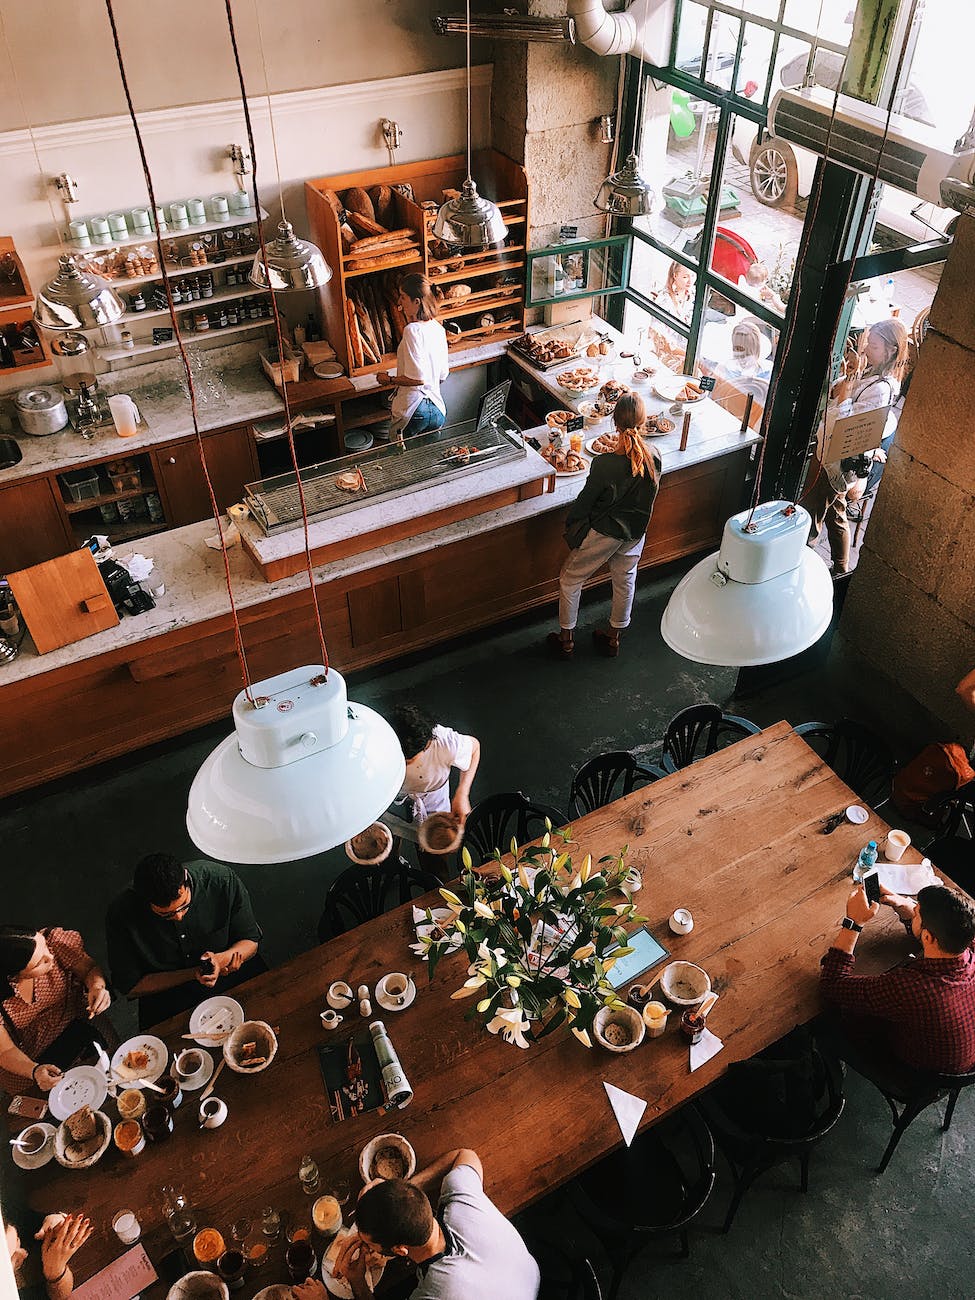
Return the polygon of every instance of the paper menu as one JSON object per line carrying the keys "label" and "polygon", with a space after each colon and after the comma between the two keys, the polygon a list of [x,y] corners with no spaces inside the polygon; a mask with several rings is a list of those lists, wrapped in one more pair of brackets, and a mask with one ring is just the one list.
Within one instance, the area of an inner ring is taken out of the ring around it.
{"label": "paper menu", "polygon": [[158,1276],[142,1245],[138,1243],[86,1282],[75,1288],[72,1294],[72,1300],[131,1300],[157,1280]]}

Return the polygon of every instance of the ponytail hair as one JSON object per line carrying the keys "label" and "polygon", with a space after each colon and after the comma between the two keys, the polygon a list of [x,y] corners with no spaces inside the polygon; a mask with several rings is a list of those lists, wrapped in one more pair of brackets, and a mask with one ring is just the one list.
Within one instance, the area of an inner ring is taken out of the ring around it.
{"label": "ponytail hair", "polygon": [[657,476],[656,464],[652,453],[643,436],[646,418],[646,409],[642,398],[637,393],[626,393],[618,399],[614,411],[614,421],[617,432],[617,454],[626,455],[630,462],[631,472],[634,477],[643,477],[646,472],[654,480]]}
{"label": "ponytail hair", "polygon": [[420,273],[410,273],[402,278],[400,282],[400,291],[419,304],[417,315],[417,320],[427,320],[436,318],[436,300],[434,295],[432,282],[425,276]]}

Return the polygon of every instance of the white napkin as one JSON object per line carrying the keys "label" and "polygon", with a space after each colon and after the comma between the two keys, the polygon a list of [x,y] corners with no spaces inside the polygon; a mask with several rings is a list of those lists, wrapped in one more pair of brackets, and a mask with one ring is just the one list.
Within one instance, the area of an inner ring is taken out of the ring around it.
{"label": "white napkin", "polygon": [[690,1044],[690,1069],[692,1073],[705,1064],[723,1049],[723,1041],[718,1038],[706,1027],[699,1042]]}
{"label": "white napkin", "polygon": [[908,896],[915,895],[925,886],[941,884],[940,880],[936,875],[929,859],[925,858],[921,863],[890,863],[878,861],[876,866],[880,883],[883,887],[892,892]]}
{"label": "white napkin", "polygon": [[[443,935],[440,929],[434,922],[443,922],[448,920],[453,914],[449,908],[436,908],[430,909],[433,921],[427,919],[427,911],[414,906],[412,910],[417,942],[410,945],[411,951],[423,960],[427,960],[427,949],[420,940],[430,935],[442,939]],[[463,942],[462,936],[458,933],[454,933],[451,937],[448,951],[453,951],[461,947]]]}
{"label": "white napkin", "polygon": [[647,1102],[604,1081],[604,1087],[621,1131],[626,1146],[631,1144],[647,1106]]}

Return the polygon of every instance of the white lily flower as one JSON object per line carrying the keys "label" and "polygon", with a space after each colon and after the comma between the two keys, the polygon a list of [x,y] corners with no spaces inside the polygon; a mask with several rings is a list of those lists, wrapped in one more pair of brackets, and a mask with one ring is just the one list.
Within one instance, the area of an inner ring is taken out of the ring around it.
{"label": "white lily flower", "polygon": [[489,920],[493,920],[494,916],[494,910],[487,904],[480,899],[476,899],[474,903],[474,910],[477,915]]}
{"label": "white lily flower", "polygon": [[593,956],[596,950],[594,943],[590,942],[576,949],[571,955],[571,959],[579,961],[585,960]]}
{"label": "white lily flower", "polygon": [[520,1007],[497,1010],[493,1019],[485,1025],[489,1032],[500,1035],[505,1041],[524,1049],[528,1048],[529,1042],[524,1035],[529,1026],[529,1022]]}
{"label": "white lily flower", "polygon": [[592,1042],[588,1032],[584,1030],[581,1030],[573,1026],[571,1030],[573,1034],[585,1047],[590,1048],[592,1047]]}

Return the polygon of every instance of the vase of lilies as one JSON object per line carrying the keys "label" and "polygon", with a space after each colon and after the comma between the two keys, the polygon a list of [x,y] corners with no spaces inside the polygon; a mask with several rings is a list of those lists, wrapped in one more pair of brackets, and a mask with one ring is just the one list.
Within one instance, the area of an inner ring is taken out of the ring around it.
{"label": "vase of lilies", "polygon": [[495,859],[475,871],[467,849],[462,852],[464,870],[456,892],[443,887],[440,892],[453,914],[424,940],[431,977],[441,957],[461,942],[470,962],[467,981],[451,995],[453,999],[476,999],[466,1018],[482,1017],[487,1030],[522,1048],[564,1025],[588,1048],[593,1018],[601,1007],[618,1008],[623,1005],[607,976],[617,960],[633,950],[626,943],[627,925],[642,922],[633,903],[619,892],[619,882],[626,877],[625,848],[594,865],[589,854],[577,869],[570,858],[570,830],[549,830],[538,844],[521,849],[513,840],[508,862],[495,850]]}

